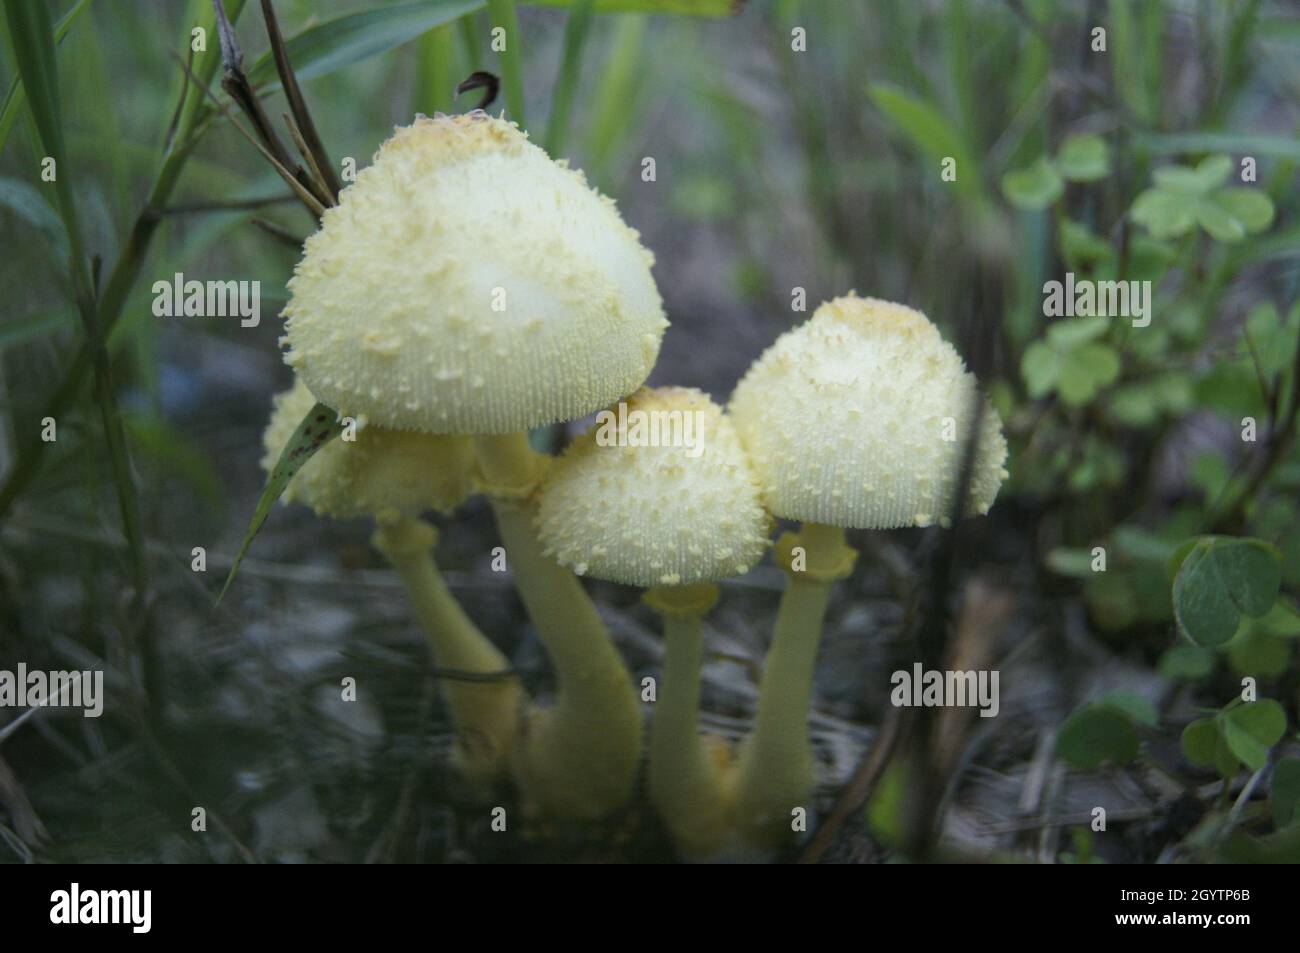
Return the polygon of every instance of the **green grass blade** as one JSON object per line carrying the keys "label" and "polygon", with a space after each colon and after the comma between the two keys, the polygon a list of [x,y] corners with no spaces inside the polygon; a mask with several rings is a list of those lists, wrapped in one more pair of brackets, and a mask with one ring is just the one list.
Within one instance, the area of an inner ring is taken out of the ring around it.
{"label": "green grass blade", "polygon": [[334,410],[318,402],[305,416],[281,452],[280,456],[267,481],[217,600],[218,605],[235,579],[237,571],[253,540],[268,516],[271,509],[293,477],[319,449],[342,432],[343,424]]}
{"label": "green grass blade", "polygon": [[558,76],[555,84],[544,144],[547,152],[553,157],[560,158],[566,144],[569,117],[580,77],[585,43],[589,30],[594,0],[577,0],[567,18],[562,56]]}
{"label": "green grass blade", "polygon": [[[149,246],[161,220],[153,211],[166,205],[189,158],[207,126],[203,124],[207,107],[202,90],[184,76],[180,80],[186,98],[177,132],[164,154],[144,208],[136,220],[99,301],[98,312],[106,337],[117,320],[144,263]],[[41,460],[50,444],[35,437],[24,446],[0,489],[0,518],[6,513],[39,470]],[[89,341],[83,343],[41,415],[59,419],[81,392],[85,376],[92,365],[92,347]],[[221,57],[215,43],[207,53],[197,54],[191,72],[204,87],[210,82]],[[215,12],[209,0],[193,0],[191,21],[207,28],[209,36],[215,35]],[[233,24],[244,8],[245,0],[225,0],[225,11]]]}
{"label": "green grass blade", "polygon": [[526,121],[522,71],[521,36],[513,0],[487,0],[491,29],[505,28],[505,49],[500,52],[500,66],[503,86],[509,117],[522,128],[527,128]]}
{"label": "green grass blade", "polygon": [[0,326],[0,351],[31,339],[55,332],[69,330],[75,326],[75,321],[69,312],[59,311],[41,313],[15,318],[7,318]]}
{"label": "green grass blade", "polygon": [[[729,16],[738,13],[744,5],[745,0],[595,0],[594,12],[602,14],[627,13],[680,15],[715,17]],[[529,5],[556,7],[574,7],[583,0],[520,0]]]}
{"label": "green grass blade", "polygon": [[143,598],[146,587],[143,535],[123,428],[110,375],[99,317],[99,307],[84,250],[64,144],[53,27],[44,0],[14,0],[5,6],[16,60],[27,91],[29,111],[46,155],[56,160],[55,188],[68,245],[68,264],[78,308],[81,315],[87,347],[95,372],[96,396],[110,456],[124,529],[132,554],[136,599]]}
{"label": "green grass blade", "polygon": [[1254,156],[1265,155],[1300,160],[1300,139],[1283,136],[1253,133],[1213,132],[1198,132],[1167,134],[1136,134],[1134,139],[1137,146],[1161,155],[1181,154],[1191,152],[1223,152]]}
{"label": "green grass blade", "polygon": [[27,182],[12,177],[0,177],[0,207],[6,208],[39,231],[60,262],[66,261],[70,255],[67,235],[60,217],[36,188]]}
{"label": "green grass blade", "polygon": [[[286,41],[287,54],[299,81],[323,76],[372,56],[405,44],[431,29],[454,21],[467,14],[483,9],[486,0],[421,0],[417,2],[368,9],[334,19],[310,28]],[[262,89],[278,89],[274,59],[268,50],[245,72],[250,83]]]}
{"label": "green grass blade", "polygon": [[608,187],[607,167],[613,153],[635,116],[635,106],[641,73],[641,60],[647,21],[643,16],[629,16],[621,19],[616,27],[610,50],[604,64],[601,78],[594,86],[599,92],[590,123],[587,143],[590,160],[587,171],[596,182]]}
{"label": "green grass blade", "polygon": [[915,148],[937,167],[945,157],[953,157],[957,163],[957,191],[964,196],[972,196],[981,192],[981,177],[977,160],[958,129],[938,108],[890,84],[876,83],[869,87],[869,95],[885,117],[909,139]]}
{"label": "green grass blade", "polygon": [[[21,76],[14,76],[0,109],[0,151],[4,146],[26,98]],[[82,12],[89,6],[91,0],[79,0],[76,4],[62,17],[54,27],[54,38],[56,43],[61,42]]]}
{"label": "green grass blade", "polygon": [[459,79],[456,75],[456,35],[454,25],[448,24],[429,30],[419,41],[415,101],[415,110],[431,114],[438,112],[450,113],[454,107],[455,87]]}

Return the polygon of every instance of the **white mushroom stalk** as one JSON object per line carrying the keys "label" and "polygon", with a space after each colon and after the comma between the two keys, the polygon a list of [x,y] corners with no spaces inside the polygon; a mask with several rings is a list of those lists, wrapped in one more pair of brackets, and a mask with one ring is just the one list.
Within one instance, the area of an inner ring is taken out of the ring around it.
{"label": "white mushroom stalk", "polygon": [[718,600],[717,580],[747,572],[765,553],[770,520],[759,501],[758,486],[729,420],[705,394],[688,388],[642,389],[576,441],[552,467],[541,489],[537,527],[548,554],[580,574],[648,589],[644,600],[664,618],[665,657],[654,707],[648,782],[650,795],[681,854],[691,857],[712,857],[728,845],[732,835],[728,751],[715,740],[702,739],[698,730],[701,661],[703,653],[702,618]]}
{"label": "white mushroom stalk", "polygon": [[[342,519],[373,515],[380,524],[371,541],[385,555],[401,577],[437,667],[474,674],[497,675],[508,670],[509,661],[468,618],[449,591],[432,556],[437,540],[436,530],[418,516],[425,509],[451,511],[468,497],[472,489],[473,451],[468,438],[396,431],[370,426],[359,430],[355,440],[336,439],[322,446],[290,481],[282,496],[282,502],[303,502],[321,516]],[[515,675],[481,681],[441,679],[440,689],[457,730],[456,756],[468,777],[487,782],[507,774],[526,696]],[[297,379],[292,389],[277,396],[264,439],[263,467],[270,473],[283,447],[316,400],[302,381]]]}
{"label": "white mushroom stalk", "polygon": [[[806,727],[815,659],[832,584],[850,573],[857,554],[845,543],[844,528],[878,529],[948,523],[960,479],[963,456],[976,407],[977,383],[958,355],[923,314],[905,306],[851,294],[821,305],[808,322],[784,334],[755,362],[735,390],[728,409],[761,483],[765,505],[777,516],[803,522],[800,532],[781,537],[777,554],[788,575],[761,686],[756,726],[741,755],[737,785],[737,821],[751,842],[777,844],[789,837],[791,810],[807,805],[816,778]],[[964,514],[986,514],[1005,476],[1006,445],[997,414],[986,400]]]}
{"label": "white mushroom stalk", "polygon": [[627,671],[585,592],[573,576],[542,556],[532,529],[536,490],[548,460],[527,448],[527,429],[585,416],[639,387],[653,366],[667,322],[650,270],[654,260],[608,199],[589,187],[582,174],[553,161],[512,123],[476,112],[465,116],[422,117],[396,132],[323,218],[290,282],[287,358],[318,397],[344,414],[391,428],[476,436],[481,489],[490,496],[516,585],[556,669],[560,695],[553,711],[537,715],[526,736],[520,762],[525,797],[540,813],[597,817],[618,807],[631,793],[640,745],[638,703]]}

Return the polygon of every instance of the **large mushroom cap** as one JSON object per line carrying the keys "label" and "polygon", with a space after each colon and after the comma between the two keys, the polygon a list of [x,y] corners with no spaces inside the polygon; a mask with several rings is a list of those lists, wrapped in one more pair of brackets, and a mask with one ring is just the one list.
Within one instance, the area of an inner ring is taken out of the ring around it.
{"label": "large mushroom cap", "polygon": [[[782,335],[751,367],[734,392],[728,410],[763,487],[765,504],[777,516],[850,528],[890,528],[948,521],[977,398],[977,383],[956,352],[922,313],[898,304],[850,295],[821,305],[808,322]],[[985,407],[965,513],[986,514],[1005,476],[1006,445],[998,415],[983,397]]]}
{"label": "large mushroom cap", "polygon": [[[373,425],[358,429],[355,440],[333,439],[321,447],[290,481],[281,497],[284,502],[301,502],[313,508],[319,515],[342,519],[394,510],[414,516],[427,509],[452,510],[472,493],[473,445],[469,437],[431,435],[417,432],[387,430]],[[262,467],[269,473],[280,458],[281,451],[317,400],[299,378],[291,389],[274,397],[272,416],[264,434]]]}
{"label": "large mushroom cap", "polygon": [[[549,555],[580,574],[642,587],[688,585],[743,574],[763,556],[770,522],[759,501],[759,488],[732,426],[719,407],[697,389],[675,388],[641,389],[575,441],[550,470],[540,493],[537,532]],[[653,427],[658,426],[658,446],[645,445],[654,440]]]}
{"label": "large mushroom cap", "polygon": [[589,186],[581,173],[553,161],[512,123],[480,113],[421,118],[396,131],[323,218],[289,284],[287,359],[319,398],[342,413],[390,428],[466,434],[507,433],[587,415],[639,387],[653,366],[667,321],[650,271],[653,259],[610,201]]}

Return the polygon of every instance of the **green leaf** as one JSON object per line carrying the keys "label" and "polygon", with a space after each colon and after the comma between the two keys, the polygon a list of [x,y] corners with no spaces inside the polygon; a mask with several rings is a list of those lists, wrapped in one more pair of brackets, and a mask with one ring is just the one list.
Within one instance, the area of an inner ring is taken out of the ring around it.
{"label": "green leaf", "polygon": [[1219,537],[1204,537],[1197,542],[1180,566],[1173,585],[1173,602],[1178,629],[1194,643],[1206,647],[1215,647],[1228,641],[1236,632],[1242,615],[1258,617],[1268,612],[1277,598],[1281,580],[1279,554],[1277,548],[1260,540]]}
{"label": "green leaf", "polygon": [[1283,599],[1279,599],[1266,615],[1257,620],[1255,624],[1263,631],[1271,635],[1282,637],[1292,637],[1300,634],[1300,610],[1290,604]]}
{"label": "green leaf", "polygon": [[1272,635],[1262,630],[1256,622],[1244,619],[1238,632],[1226,647],[1231,667],[1236,673],[1260,678],[1277,676],[1286,670],[1290,661],[1291,643],[1284,638]]}
{"label": "green leaf", "polygon": [[1194,681],[1206,677],[1213,670],[1215,658],[1212,652],[1193,645],[1179,644],[1171,647],[1162,654],[1157,666],[1160,675],[1166,679]]}
{"label": "green leaf", "polygon": [[1106,177],[1110,171],[1110,160],[1108,147],[1104,139],[1094,134],[1068,137],[1062,145],[1056,157],[1056,164],[1061,176],[1072,181],[1094,181]]}
{"label": "green leaf", "polygon": [[1060,354],[1044,341],[1034,341],[1026,348],[1021,361],[1021,373],[1026,383],[1027,391],[1030,397],[1036,399],[1049,394],[1058,380],[1060,367]]}
{"label": "green leaf", "polygon": [[1056,547],[1049,551],[1046,558],[1046,564],[1050,570],[1060,575],[1075,578],[1089,578],[1093,572],[1092,567],[1093,557],[1091,549],[1081,548],[1074,548]]}
{"label": "green leaf", "polygon": [[1056,320],[1047,329],[1047,340],[1058,351],[1064,352],[1104,336],[1109,327],[1110,319],[1106,317],[1085,317]]}
{"label": "green leaf", "polygon": [[908,137],[916,148],[936,164],[948,156],[956,159],[958,171],[956,185],[962,194],[972,194],[979,189],[980,175],[978,164],[955,124],[933,105],[890,84],[877,83],[871,85],[868,90],[870,97],[883,114]]}
{"label": "green leaf", "polygon": [[74,317],[66,311],[37,313],[33,315],[6,318],[0,325],[0,349],[15,346],[33,338],[60,331],[72,329],[77,325]]}
{"label": "green leaf", "polygon": [[[372,8],[345,15],[309,28],[286,41],[286,49],[291,66],[300,81],[323,76],[372,56],[405,44],[429,30],[485,8],[487,0],[420,0],[416,2]],[[279,87],[273,54],[268,50],[245,72],[250,83],[268,90]]]}
{"label": "green leaf", "polygon": [[1130,210],[1130,217],[1149,231],[1153,237],[1160,239],[1178,237],[1186,233],[1192,226],[1195,220],[1195,201],[1187,196],[1160,189],[1148,189],[1138,196]]}
{"label": "green leaf", "polygon": [[1211,188],[1195,170],[1180,165],[1171,165],[1154,170],[1153,177],[1157,189],[1166,193],[1189,197],[1196,197],[1204,194]]}
{"label": "green leaf", "polygon": [[1064,183],[1054,164],[1047,157],[1043,157],[1027,168],[1006,172],[1001,183],[1003,193],[1009,202],[1019,208],[1030,210],[1046,209],[1064,193]]}
{"label": "green leaf", "polygon": [[1274,824],[1276,828],[1280,829],[1289,825],[1300,817],[1300,759],[1289,757],[1281,759],[1274,765],[1270,794]]}
{"label": "green leaf", "polygon": [[1205,717],[1193,721],[1184,728],[1181,737],[1181,746],[1186,757],[1192,764],[1203,767],[1214,767],[1216,752],[1220,742],[1220,733],[1217,719],[1213,717]]}
{"label": "green leaf", "polygon": [[61,264],[68,258],[69,252],[68,236],[60,217],[36,188],[24,181],[8,177],[0,177],[0,206],[4,206],[26,222],[41,232],[46,242]]}
{"label": "green leaf", "polygon": [[[11,81],[9,88],[0,107],[0,151],[3,148],[26,98],[21,76],[15,76]],[[54,38],[56,43],[61,42],[82,12],[89,6],[90,0],[80,0],[61,18],[54,28]]]}
{"label": "green leaf", "polygon": [[1063,257],[1068,261],[1074,263],[1085,264],[1109,260],[1112,255],[1112,246],[1094,233],[1088,226],[1070,219],[1062,218],[1059,229],[1059,241]]}
{"label": "green leaf", "polygon": [[1243,155],[1266,155],[1300,160],[1300,140],[1288,135],[1260,135],[1244,133],[1194,132],[1181,134],[1141,135],[1135,136],[1134,141],[1139,148],[1148,149],[1159,154],[1172,155],[1206,151],[1223,151]]}
{"label": "green leaf", "polygon": [[1123,691],[1114,691],[1099,699],[1098,704],[1106,705],[1121,712],[1137,723],[1153,728],[1158,726],[1158,715],[1155,708],[1147,698],[1136,693]]}
{"label": "green leaf", "polygon": [[1236,242],[1245,237],[1246,231],[1244,225],[1214,199],[1213,195],[1198,200],[1195,207],[1197,220],[1201,227],[1214,239],[1226,242]]}
{"label": "green leaf", "polygon": [[1091,770],[1108,761],[1116,765],[1128,764],[1138,753],[1138,739],[1129,717],[1125,713],[1103,704],[1088,705],[1074,713],[1062,726],[1056,742],[1056,754],[1076,768]]}
{"label": "green leaf", "polygon": [[1198,164],[1195,170],[1195,174],[1202,186],[1204,193],[1222,186],[1232,172],[1233,162],[1229,156],[1220,154],[1207,157]]}
{"label": "green leaf", "polygon": [[1268,195],[1261,190],[1245,187],[1229,187],[1216,192],[1211,198],[1227,214],[1239,222],[1246,232],[1251,233],[1262,231],[1270,226],[1274,217],[1274,206]]}
{"label": "green leaf", "polygon": [[277,462],[269,476],[222,589],[217,599],[218,605],[234,580],[239,566],[254,538],[269,514],[272,507],[294,476],[319,449],[342,432],[343,424],[334,410],[321,403],[316,403],[303,419],[283,449]]}
{"label": "green leaf", "polygon": [[1088,343],[1074,349],[1063,356],[1058,385],[1058,391],[1063,401],[1072,406],[1080,406],[1089,402],[1100,390],[1117,380],[1120,368],[1120,363],[1117,352],[1106,344]]}
{"label": "green leaf", "polygon": [[1222,725],[1224,737],[1231,752],[1252,771],[1258,771],[1266,765],[1269,749],[1281,739],[1286,729],[1286,717],[1282,706],[1272,699],[1262,699],[1229,709],[1222,714]]}

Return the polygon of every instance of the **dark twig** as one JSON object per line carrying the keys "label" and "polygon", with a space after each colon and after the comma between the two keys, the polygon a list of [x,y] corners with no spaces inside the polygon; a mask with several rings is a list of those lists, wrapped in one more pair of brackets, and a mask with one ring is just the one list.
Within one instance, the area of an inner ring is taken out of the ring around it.
{"label": "dark twig", "polygon": [[474,89],[481,88],[486,90],[481,100],[473,107],[476,111],[486,109],[498,96],[500,85],[500,79],[494,74],[487,71],[475,71],[457,86],[455,90],[457,96],[464,92]]}
{"label": "dark twig", "polygon": [[333,167],[312,119],[289,61],[286,47],[270,0],[262,0],[262,8],[271,47],[282,86],[301,137],[300,148],[306,161],[315,169],[330,198],[328,205],[337,204],[341,184],[334,174]]}
{"label": "dark twig", "polygon": [[858,765],[827,819],[819,826],[798,860],[799,864],[816,864],[834,842],[836,835],[843,824],[863,808],[883,773],[895,748],[898,735],[900,709],[892,707],[871,748],[863,753]]}
{"label": "dark twig", "polygon": [[326,208],[337,204],[337,192],[331,190],[323,172],[317,163],[304,138],[302,132],[294,118],[288,114],[281,115],[297,148],[309,167],[306,183]]}
{"label": "dark twig", "polygon": [[253,218],[250,223],[269,235],[296,250],[300,251],[305,240],[274,223],[260,218]]}
{"label": "dark twig", "polygon": [[[261,142],[230,114],[226,106],[213,96],[210,91],[203,90],[213,100],[214,106],[222,116],[230,120],[237,130],[256,147],[272,165],[299,198],[318,219],[324,215],[324,207],[316,196],[304,185],[302,181],[272,154]],[[198,82],[183,62],[176,58],[183,70],[193,79]]]}
{"label": "dark twig", "polygon": [[258,137],[269,154],[296,177],[301,173],[301,169],[275,133],[252,87],[242,69],[243,56],[232,26],[225,13],[221,0],[213,0],[221,46],[223,71],[222,86],[253,125]]}
{"label": "dark twig", "polygon": [[157,214],[164,216],[209,212],[251,210],[273,205],[289,203],[298,201],[297,195],[293,194],[276,195],[233,201],[179,203],[158,210]]}

